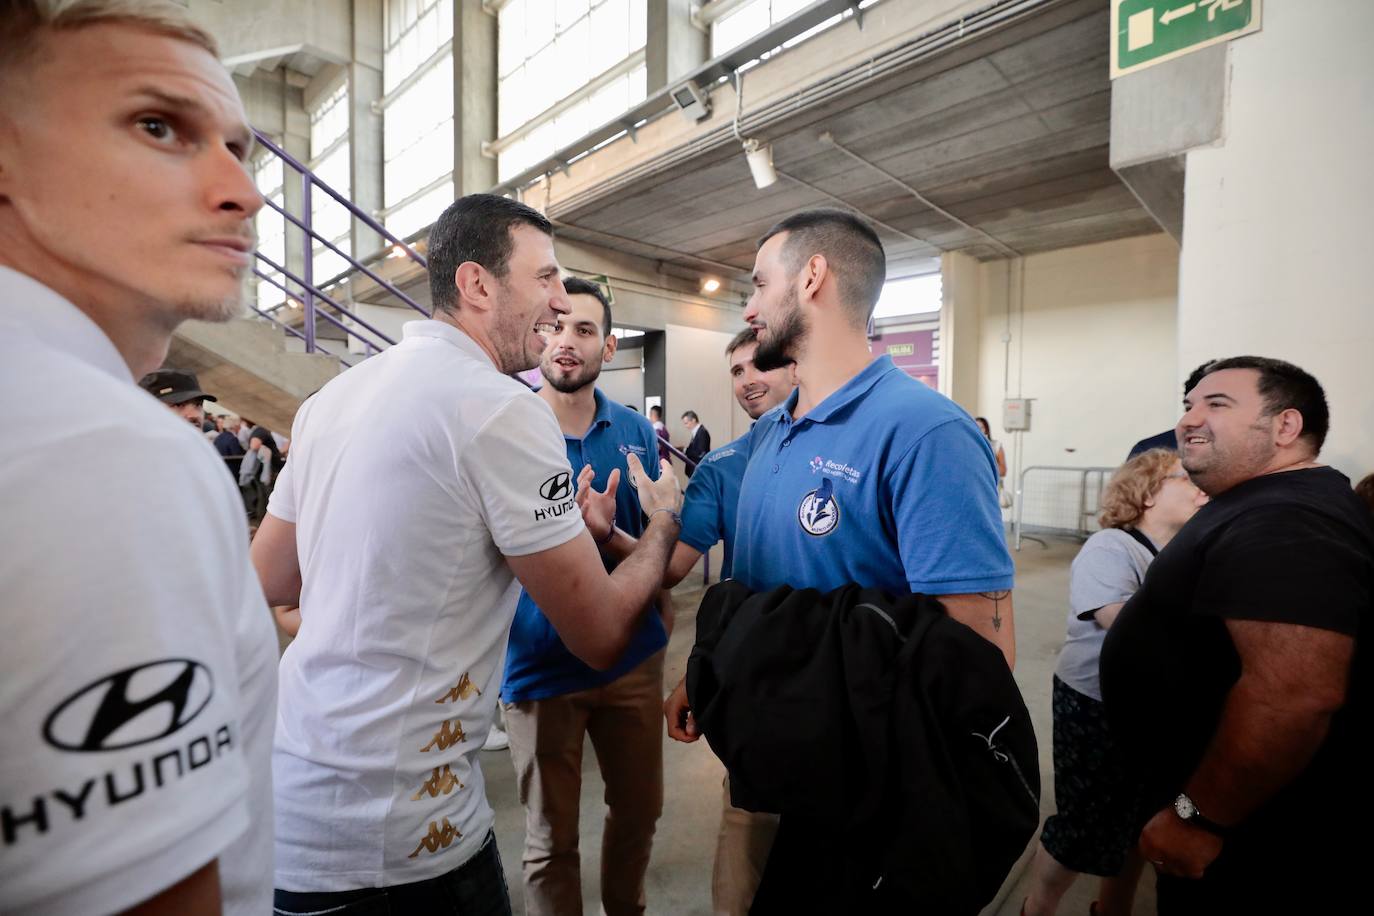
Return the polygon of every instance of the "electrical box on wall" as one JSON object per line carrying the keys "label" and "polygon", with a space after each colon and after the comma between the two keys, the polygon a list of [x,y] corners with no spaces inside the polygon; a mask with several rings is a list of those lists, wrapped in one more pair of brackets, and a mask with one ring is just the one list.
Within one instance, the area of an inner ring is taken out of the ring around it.
{"label": "electrical box on wall", "polygon": [[1031,407],[1033,399],[1023,398],[1008,399],[1004,401],[1003,419],[1002,426],[1005,431],[1029,431],[1031,427]]}

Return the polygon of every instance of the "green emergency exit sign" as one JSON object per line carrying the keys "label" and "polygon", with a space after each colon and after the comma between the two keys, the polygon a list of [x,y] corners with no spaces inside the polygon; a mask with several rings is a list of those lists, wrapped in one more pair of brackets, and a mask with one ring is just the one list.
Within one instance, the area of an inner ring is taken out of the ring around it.
{"label": "green emergency exit sign", "polygon": [[1111,71],[1112,78],[1224,41],[1259,30],[1261,21],[1261,0],[1118,0],[1112,0]]}

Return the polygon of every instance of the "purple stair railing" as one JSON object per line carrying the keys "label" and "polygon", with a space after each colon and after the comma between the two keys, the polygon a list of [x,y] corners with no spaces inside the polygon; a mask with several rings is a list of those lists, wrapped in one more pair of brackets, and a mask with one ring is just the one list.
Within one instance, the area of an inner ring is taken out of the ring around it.
{"label": "purple stair railing", "polygon": [[[422,316],[429,317],[429,312],[394,284],[317,232],[312,226],[312,199],[316,190],[323,192],[347,210],[351,216],[390,243],[393,251],[398,251],[423,268],[427,268],[426,259],[354,203],[322,181],[315,173],[259,131],[255,131],[256,140],[300,178],[302,214],[298,218],[270,200],[264,202],[303,233],[303,267],[298,274],[275,262],[260,251],[254,252],[258,263],[253,272],[258,279],[282,291],[286,300],[299,299],[303,309],[303,326],[299,330],[254,305],[255,312],[302,341],[307,353],[321,352],[343,360],[343,354],[334,354],[316,340],[317,319],[322,319],[363,344],[366,356],[378,351],[384,346],[396,343],[394,339],[344,306],[317,285],[314,275],[314,244],[318,242],[345,261],[348,267],[340,276],[357,271]],[[365,329],[371,336],[360,333],[357,328]],[[341,319],[346,319],[356,327],[351,327]],[[285,280],[297,287],[292,289]]]}

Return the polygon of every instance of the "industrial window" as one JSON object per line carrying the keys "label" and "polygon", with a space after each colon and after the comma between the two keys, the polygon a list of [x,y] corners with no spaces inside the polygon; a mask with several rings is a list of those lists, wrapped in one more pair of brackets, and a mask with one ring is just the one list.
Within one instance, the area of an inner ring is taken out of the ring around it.
{"label": "industrial window", "polygon": [[[351,150],[349,136],[349,99],[347,81],[343,80],[330,95],[322,99],[311,113],[311,168],[323,182],[346,198],[351,198]],[[353,253],[351,245],[352,215],[346,208],[317,187],[312,190],[311,213],[312,228],[345,252]],[[316,240],[313,244],[313,268],[316,285],[346,270],[348,262]]]}
{"label": "industrial window", "polygon": [[499,180],[508,178],[608,122],[645,98],[647,72],[644,64],[647,0],[507,0],[499,6],[498,85],[498,140],[489,146],[497,154]]}
{"label": "industrial window", "polygon": [[[265,204],[254,218],[257,237],[257,250],[278,265],[285,265],[285,250],[286,246],[285,219],[275,210]],[[252,172],[255,184],[265,198],[280,207],[284,207],[284,163],[274,154],[265,150],[253,161]],[[280,306],[287,296],[276,286],[261,280],[255,280],[257,308],[264,311]],[[259,261],[255,266],[278,282],[288,286],[281,274],[272,271]]]}
{"label": "industrial window", "polygon": [[383,56],[383,220],[390,231],[403,237],[429,224],[453,198],[454,132],[453,65],[453,0],[386,0],[386,45]]}

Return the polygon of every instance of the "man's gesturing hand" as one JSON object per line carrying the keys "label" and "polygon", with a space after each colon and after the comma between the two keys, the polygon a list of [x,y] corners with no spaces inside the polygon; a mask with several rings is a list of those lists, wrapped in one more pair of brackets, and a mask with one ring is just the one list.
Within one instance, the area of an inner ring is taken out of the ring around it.
{"label": "man's gesturing hand", "polygon": [[599,542],[606,540],[611,533],[615,520],[616,502],[615,496],[620,478],[619,468],[613,470],[608,478],[605,492],[598,492],[593,488],[592,483],[595,475],[592,466],[588,463],[579,473],[577,483],[576,501],[582,513],[585,524],[595,540]]}
{"label": "man's gesturing hand", "polygon": [[694,742],[701,736],[689,705],[684,678],[665,701],[664,706],[668,735],[675,740],[686,743]]}
{"label": "man's gesturing hand", "polygon": [[682,494],[680,485],[668,461],[663,459],[660,463],[660,476],[656,481],[649,478],[637,456],[631,453],[626,456],[632,482],[638,492],[641,508],[645,514],[652,517],[653,513],[660,509],[668,509],[675,513],[680,511],[682,503]]}

